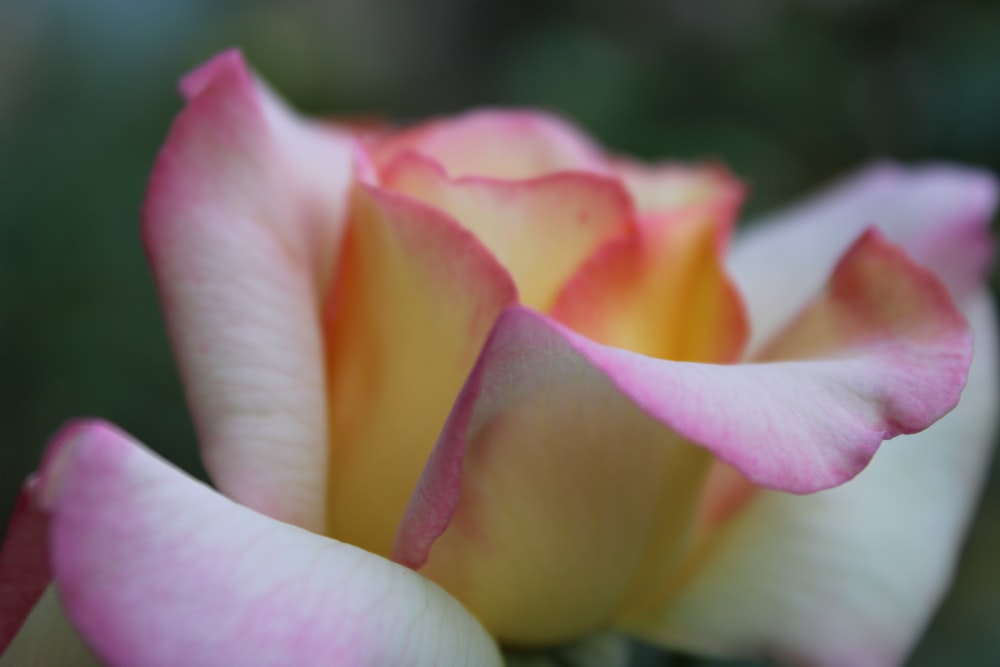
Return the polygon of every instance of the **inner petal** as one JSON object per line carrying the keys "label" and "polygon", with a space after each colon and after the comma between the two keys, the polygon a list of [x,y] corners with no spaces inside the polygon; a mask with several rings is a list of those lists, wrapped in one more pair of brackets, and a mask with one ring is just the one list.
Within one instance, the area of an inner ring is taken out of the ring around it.
{"label": "inner petal", "polygon": [[507,111],[483,109],[445,120],[420,124],[407,131],[393,135],[379,144],[375,152],[377,164],[385,165],[404,152],[413,151],[427,156],[440,163],[451,177],[480,176],[509,179],[527,179],[558,171],[573,170],[603,173],[607,170],[600,151],[588,138],[567,122],[553,115],[534,111]]}
{"label": "inner petal", "polygon": [[736,210],[736,202],[727,198],[701,205],[683,208],[668,214],[647,215],[641,218],[638,235],[611,242],[592,257],[566,285],[558,297],[552,312],[556,319],[597,342],[662,359],[724,363],[736,362],[741,355],[748,335],[748,325],[741,298],[724,269],[723,258]]}
{"label": "inner petal", "polygon": [[383,183],[390,188],[417,198],[448,214],[477,237],[510,272],[518,287],[521,303],[544,311],[550,308],[558,292],[574,272],[604,243],[633,230],[631,203],[623,188],[613,180],[591,174],[565,172],[525,181],[510,181],[488,178],[450,179],[439,164],[413,153],[405,153],[382,172]]}
{"label": "inner petal", "polygon": [[395,531],[430,450],[499,310],[517,298],[509,276],[474,237],[441,214],[401,196],[365,186],[357,188],[335,296],[327,322],[330,438],[329,501],[329,535],[385,556],[390,552]]}

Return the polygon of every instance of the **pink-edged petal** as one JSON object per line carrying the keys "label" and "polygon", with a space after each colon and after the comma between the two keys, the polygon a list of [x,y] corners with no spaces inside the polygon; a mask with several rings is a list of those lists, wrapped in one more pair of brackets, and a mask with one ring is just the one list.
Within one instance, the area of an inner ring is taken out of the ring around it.
{"label": "pink-edged petal", "polygon": [[633,230],[633,211],[627,195],[618,182],[598,175],[578,172],[563,172],[529,180],[513,181],[475,177],[450,179],[438,163],[414,153],[404,153],[383,170],[383,183],[386,187],[414,197],[448,214],[476,236],[510,272],[518,287],[521,303],[547,311],[565,282],[603,243]]}
{"label": "pink-edged petal", "polygon": [[941,284],[873,230],[862,237],[837,264],[826,290],[757,358],[761,363],[727,366],[663,361],[597,345],[566,331],[567,340],[648,413],[684,437],[703,446],[760,485],[804,494],[840,484],[862,469],[883,439],[924,429],[957,404],[972,353],[968,327]]}
{"label": "pink-edged petal", "polygon": [[708,453],[685,442],[645,414],[567,341],[569,333],[528,308],[512,307],[501,317],[435,448],[399,531],[393,558],[418,569],[455,595],[499,638],[516,646],[544,646],[576,640],[606,628],[614,617],[644,595],[684,553],[704,472],[712,462]]}
{"label": "pink-edged petal", "polygon": [[40,472],[39,498],[51,516],[52,563],[59,600],[73,625],[108,667],[343,665],[501,665],[497,647],[479,624],[453,599],[417,573],[359,549],[274,520],[236,504],[190,478],[112,428],[95,422],[52,444],[53,451]]}
{"label": "pink-edged petal", "polygon": [[477,176],[510,179],[526,179],[566,170],[606,173],[607,169],[600,150],[584,135],[565,120],[544,112],[489,109],[483,109],[442,120],[423,123],[382,140],[373,148],[378,165],[387,165],[402,153],[410,151],[426,155],[442,165],[450,177]]}
{"label": "pink-edged petal", "polygon": [[405,507],[450,410],[499,312],[517,296],[509,275],[473,235],[439,212],[404,196],[368,186],[357,187],[336,290],[326,327],[329,343],[327,354],[330,434],[328,535],[387,556]]}
{"label": "pink-edged petal", "polygon": [[30,612],[20,630],[6,650],[0,652],[0,667],[107,667],[98,660],[66,618],[53,587],[48,587]]}
{"label": "pink-edged petal", "polygon": [[33,503],[29,486],[25,484],[18,497],[0,549],[0,655],[17,632],[51,580],[47,559],[47,545],[48,521],[46,515]]}
{"label": "pink-edged petal", "polygon": [[651,641],[696,652],[768,658],[789,665],[884,667],[901,666],[947,589],[969,518],[987,470],[995,432],[998,400],[996,313],[987,294],[981,293],[966,300],[966,312],[976,336],[975,356],[962,400],[952,412],[922,433],[903,437],[883,447],[865,471],[842,487],[802,498],[762,490],[747,507],[707,538],[676,585],[667,605],[643,619],[634,619],[629,628]]}
{"label": "pink-edged petal", "polygon": [[208,470],[223,493],[272,516],[316,530],[323,528],[327,437],[320,313],[331,284],[347,205],[346,191],[352,177],[351,142],[328,128],[298,118],[251,76],[238,52],[229,51],[213,59],[185,79],[181,86],[188,99],[156,161],[144,209],[143,233]]}
{"label": "pink-edged petal", "polygon": [[993,176],[985,172],[949,165],[906,167],[887,163],[874,165],[838,183],[822,193],[749,225],[734,245],[728,265],[746,300],[752,321],[752,348],[768,338],[814,295],[839,258],[865,228],[876,224],[890,240],[903,245],[916,260],[934,271],[957,297],[977,290],[989,266],[993,247],[987,228],[997,202],[997,185]]}
{"label": "pink-edged petal", "polygon": [[434,450],[398,534],[393,557],[422,571],[453,593],[502,638],[521,643],[567,639],[664,593],[671,566],[691,529],[706,462],[687,443],[696,444],[734,466],[757,484],[802,494],[835,486],[859,473],[883,439],[925,428],[954,406],[965,379],[970,351],[968,328],[940,283],[871,231],[839,263],[827,291],[774,344],[772,351],[794,360],[733,366],[663,361],[599,345],[525,308],[511,308],[501,317]]}

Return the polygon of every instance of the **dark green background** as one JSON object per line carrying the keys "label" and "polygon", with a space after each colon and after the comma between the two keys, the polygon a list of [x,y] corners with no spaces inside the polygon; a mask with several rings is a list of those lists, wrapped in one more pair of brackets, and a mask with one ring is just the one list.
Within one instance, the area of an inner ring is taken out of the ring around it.
{"label": "dark green background", "polygon": [[[803,0],[486,0],[350,0],[284,3],[183,0],[0,0],[0,406],[0,514],[7,514],[20,481],[33,469],[46,436],[68,416],[100,415],[116,422],[174,461],[198,473],[195,447],[138,236],[138,211],[152,158],[180,104],[174,85],[179,75],[225,46],[240,45],[256,68],[295,104],[310,113],[371,113],[404,119],[490,104],[541,106],[561,111],[616,150],[646,157],[721,158],[752,186],[751,214],[798,195],[874,157],[955,160],[1000,169],[1000,2],[976,1]],[[1000,516],[1000,489],[994,481],[973,530],[955,588],[911,665],[1000,665]]]}

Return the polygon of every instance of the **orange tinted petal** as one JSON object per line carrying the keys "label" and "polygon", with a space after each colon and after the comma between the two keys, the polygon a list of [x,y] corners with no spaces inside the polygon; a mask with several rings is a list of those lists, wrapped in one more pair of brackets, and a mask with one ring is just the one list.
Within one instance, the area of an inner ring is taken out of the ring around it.
{"label": "orange tinted petal", "polygon": [[428,454],[498,312],[516,297],[510,278],[475,238],[439,213],[405,198],[374,188],[358,187],[343,256],[337,296],[329,319],[328,374],[331,443],[329,489],[329,529],[331,536],[383,555],[389,553],[397,525]]}
{"label": "orange tinted petal", "polygon": [[556,174],[527,181],[507,181],[483,178],[449,179],[438,163],[407,152],[383,172],[383,182],[388,187],[415,197],[447,213],[475,235],[511,273],[517,285],[522,303],[541,310],[547,310],[564,284],[594,252],[607,241],[632,229],[632,210],[626,194],[617,182],[595,175],[576,172]]}
{"label": "orange tinted petal", "polygon": [[736,361],[742,352],[749,331],[740,296],[724,270],[723,257],[735,212],[736,198],[724,198],[709,204],[684,208],[670,215],[646,216],[635,236],[608,244],[570,281],[558,298],[552,313],[561,322],[599,342],[663,359],[725,363]]}

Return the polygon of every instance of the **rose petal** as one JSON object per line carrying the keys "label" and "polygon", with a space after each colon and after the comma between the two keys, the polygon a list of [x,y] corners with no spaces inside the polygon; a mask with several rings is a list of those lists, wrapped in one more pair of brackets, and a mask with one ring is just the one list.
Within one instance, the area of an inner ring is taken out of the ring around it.
{"label": "rose petal", "polygon": [[702,479],[712,458],[645,415],[564,339],[568,334],[532,311],[516,306],[503,314],[432,455],[400,529],[393,558],[420,570],[461,600],[492,633],[516,646],[548,645],[575,640],[604,628],[620,609],[642,595],[683,553]]}
{"label": "rose petal", "polygon": [[96,423],[52,444],[53,452],[40,473],[39,495],[51,516],[52,563],[59,597],[71,622],[109,667],[174,667],[178,665],[240,665],[244,667],[329,664],[346,665],[501,665],[496,645],[475,620],[439,588],[412,571],[361,550],[266,517],[234,503],[174,469],[112,428]]}
{"label": "rose petal", "polygon": [[521,303],[544,311],[550,308],[558,290],[595,250],[605,242],[632,230],[632,211],[627,195],[615,180],[578,172],[555,174],[527,181],[515,182],[476,177],[449,179],[440,165],[415,153],[404,153],[383,170],[383,183],[387,187],[414,197],[450,215],[478,238],[511,273],[518,287]]}
{"label": "rose petal", "polygon": [[416,152],[431,158],[443,166],[450,177],[474,176],[513,179],[525,179],[567,170],[606,173],[607,169],[599,149],[585,136],[567,122],[553,115],[539,112],[484,109],[438,121],[423,123],[389,138],[378,145],[375,152],[378,165],[387,165],[404,152]]}
{"label": "rose petal", "polygon": [[617,159],[611,163],[613,173],[620,178],[632,197],[641,213],[668,214],[688,207],[708,205],[722,201],[732,201],[734,209],[742,202],[745,193],[742,185],[724,166],[712,164],[701,166],[693,166],[675,163],[666,163],[649,165],[625,159]]}
{"label": "rose petal", "polygon": [[995,433],[995,410],[999,400],[995,313],[988,295],[981,293],[968,301],[967,313],[976,335],[976,354],[963,397],[956,409],[925,431],[885,446],[867,469],[848,485],[803,498],[762,491],[751,504],[710,538],[698,552],[667,606],[643,621],[633,620],[629,628],[650,640],[689,651],[768,658],[784,664],[807,664],[819,667],[884,667],[901,664],[919,636],[948,586],[968,520],[986,473]]}
{"label": "rose petal", "polygon": [[350,142],[330,130],[295,117],[282,103],[253,79],[238,52],[230,51],[217,57],[187,77],[181,86],[189,98],[156,162],[144,210],[143,236],[152,265],[208,470],[223,493],[272,516],[319,531],[324,525],[323,504],[327,443],[320,312],[330,286],[342,231],[347,188],[352,175]]}
{"label": "rose petal", "polygon": [[752,322],[752,349],[768,338],[818,291],[830,269],[864,229],[875,224],[892,240],[905,246],[917,261],[929,267],[946,283],[957,298],[976,291],[986,273],[993,252],[987,226],[997,202],[997,183],[989,173],[945,165],[912,168],[880,163],[836,184],[825,192],[750,225],[735,244],[728,264],[746,299]]}
{"label": "rose petal", "polygon": [[330,340],[328,353],[330,409],[329,535],[387,556],[408,499],[452,405],[500,310],[517,298],[511,278],[474,236],[440,213],[401,195],[364,186],[358,188],[328,331]]}
{"label": "rose petal", "polygon": [[969,330],[941,284],[874,231],[863,236],[839,263],[825,292],[760,356],[760,360],[783,362],[720,366],[662,361],[594,344],[566,331],[567,343],[589,359],[645,411],[694,443],[699,443],[761,485],[803,494],[842,483],[862,469],[883,439],[924,429],[957,404],[971,355]]}
{"label": "rose petal", "polygon": [[740,359],[749,333],[741,297],[723,269],[723,259],[740,197],[734,193],[699,204],[689,204],[667,214],[643,216],[636,235],[608,243],[564,286],[552,311],[553,318],[598,342],[662,359],[727,363]]}
{"label": "rose petal", "polygon": [[2,594],[0,601],[0,655],[13,638],[40,597],[51,579],[47,561],[47,541],[48,523],[46,515],[32,503],[29,487],[25,485],[17,499],[0,551],[0,590]]}
{"label": "rose petal", "polygon": [[828,291],[774,343],[771,353],[796,361],[729,366],[664,361],[601,346],[524,308],[511,308],[501,317],[442,434],[400,528],[393,557],[422,570],[462,600],[498,637],[524,643],[568,639],[593,630],[617,611],[664,593],[658,587],[684,543],[707,462],[684,443],[696,443],[733,465],[757,484],[804,494],[837,485],[859,473],[884,438],[925,428],[955,405],[969,364],[968,330],[942,285],[873,232],[864,236],[838,265]]}

